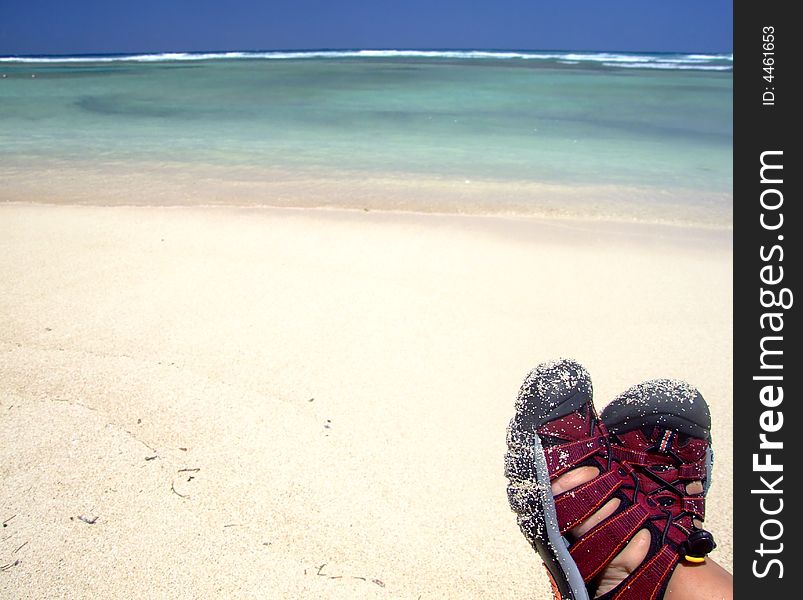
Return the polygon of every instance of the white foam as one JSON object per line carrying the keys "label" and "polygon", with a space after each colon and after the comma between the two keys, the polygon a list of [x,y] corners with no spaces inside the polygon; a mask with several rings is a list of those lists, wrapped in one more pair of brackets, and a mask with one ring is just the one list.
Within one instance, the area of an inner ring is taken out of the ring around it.
{"label": "white foam", "polygon": [[163,62],[189,60],[207,60],[233,58],[247,58],[249,53],[241,52],[227,52],[225,53],[167,53],[109,56],[82,56],[36,57],[0,57],[0,62],[39,63],[75,63],[138,62]]}
{"label": "white foam", "polygon": [[714,54],[690,54],[685,57],[690,59],[709,60],[733,60],[733,54],[724,54],[720,55]]}
{"label": "white foam", "polygon": [[637,64],[603,63],[603,66],[625,68],[657,69],[670,70],[691,70],[714,71],[729,71],[733,69],[728,66],[702,65],[693,65],[681,63],[659,63]]}
{"label": "white foam", "polygon": [[377,58],[471,59],[478,60],[530,60],[555,61],[565,64],[595,63],[613,67],[636,68],[681,68],[701,70],[730,70],[732,66],[721,64],[725,62],[732,63],[732,55],[698,54],[678,55],[575,52],[499,51],[474,50],[319,50],[313,51],[229,52],[188,53],[184,52],[157,53],[107,56],[0,57],[0,62],[11,63],[90,63],[195,61],[229,59],[301,60],[306,59]]}

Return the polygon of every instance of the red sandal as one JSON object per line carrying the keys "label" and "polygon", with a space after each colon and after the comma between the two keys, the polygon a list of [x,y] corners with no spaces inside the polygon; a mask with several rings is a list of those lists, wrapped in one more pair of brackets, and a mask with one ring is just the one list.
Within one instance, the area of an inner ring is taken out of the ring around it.
{"label": "red sandal", "polygon": [[[705,496],[711,484],[713,457],[710,432],[711,418],[707,403],[695,388],[682,381],[659,379],[636,385],[619,396],[602,411],[602,419],[610,434],[612,453],[616,460],[634,468],[638,478],[642,502],[651,510],[650,529],[653,540],[647,560],[616,588],[623,590],[633,585],[647,561],[652,560],[661,565],[658,578],[652,575],[652,586],[660,592],[644,598],[660,598],[676,565],[682,561],[700,564],[716,546],[712,534],[698,526],[705,516]],[[687,485],[696,481],[702,482],[703,489],[700,493],[688,494]],[[611,594],[611,598],[624,597]]]}
{"label": "red sandal", "polygon": [[[657,469],[672,481],[657,482],[653,472],[632,458],[648,458],[652,446],[635,449],[628,434],[639,429],[636,417],[630,410],[615,411],[625,403],[615,401],[608,415],[621,415],[611,421],[618,431],[615,448],[593,406],[591,382],[586,371],[575,361],[563,360],[540,365],[527,376],[518,396],[515,415],[508,430],[508,452],[506,456],[506,475],[509,479],[508,498],[524,535],[540,555],[548,571],[556,599],[586,600],[594,595],[597,577],[638,531],[646,529],[651,533],[651,545],[645,559],[625,580],[601,597],[605,600],[653,600],[662,596],[674,567],[685,557],[704,555],[714,545],[709,533],[696,527],[692,519],[702,516],[702,498],[688,496],[675,478],[700,475],[700,466],[684,470],[674,463],[675,469]],[[552,494],[551,483],[562,474],[581,466],[597,467],[599,474],[590,481],[556,496]],[[620,500],[616,511],[577,539],[570,539],[569,530],[582,522],[613,498]],[[693,436],[679,433],[676,438],[667,440],[664,446],[679,450],[686,447]],[[638,456],[627,452],[645,452]]]}
{"label": "red sandal", "polygon": [[[516,413],[508,429],[508,450],[505,460],[505,473],[509,480],[508,496],[511,507],[517,514],[520,529],[541,557],[551,580],[555,598],[559,600],[589,600],[585,579],[572,554],[572,546],[564,534],[598,509],[625,480],[633,482],[627,473],[621,474],[611,456],[607,434],[593,406],[591,381],[585,369],[573,360],[561,360],[539,365],[525,379],[516,402]],[[580,466],[593,466],[601,473],[589,482],[566,493],[553,496],[550,483],[560,475]]]}

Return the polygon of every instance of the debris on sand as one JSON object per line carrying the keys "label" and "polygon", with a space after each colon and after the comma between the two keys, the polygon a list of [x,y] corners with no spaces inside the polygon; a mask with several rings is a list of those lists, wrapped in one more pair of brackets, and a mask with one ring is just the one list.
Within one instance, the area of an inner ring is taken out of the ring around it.
{"label": "debris on sand", "polygon": [[82,521],[88,524],[92,525],[96,523],[98,519],[98,516],[93,516],[79,515],[77,518]]}

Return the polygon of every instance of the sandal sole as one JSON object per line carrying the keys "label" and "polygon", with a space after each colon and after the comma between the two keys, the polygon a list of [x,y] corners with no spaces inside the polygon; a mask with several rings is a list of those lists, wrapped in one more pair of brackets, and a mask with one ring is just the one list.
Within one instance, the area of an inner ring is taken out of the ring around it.
{"label": "sandal sole", "polygon": [[560,533],[547,463],[541,439],[534,431],[543,424],[572,412],[591,402],[590,385],[584,370],[578,365],[580,382],[568,389],[553,390],[551,394],[536,391],[534,383],[538,369],[534,370],[525,382],[517,402],[517,412],[508,429],[508,451],[505,457],[505,474],[509,481],[507,492],[510,505],[516,514],[521,531],[540,556],[549,574],[555,597],[559,600],[589,600],[584,580],[568,550],[568,541]]}

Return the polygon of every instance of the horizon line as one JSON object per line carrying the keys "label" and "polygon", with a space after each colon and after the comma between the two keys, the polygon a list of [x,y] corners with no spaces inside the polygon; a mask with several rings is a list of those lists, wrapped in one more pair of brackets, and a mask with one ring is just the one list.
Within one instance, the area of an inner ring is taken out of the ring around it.
{"label": "horizon line", "polygon": [[564,48],[494,48],[448,47],[322,47],[320,48],[282,48],[260,49],[221,49],[187,50],[174,49],[162,50],[144,50],[120,52],[116,51],[65,53],[24,53],[0,54],[1,58],[35,58],[82,57],[127,56],[169,54],[215,54],[238,53],[301,53],[324,52],[381,52],[385,51],[392,52],[486,52],[491,53],[500,52],[519,52],[523,53],[552,52],[568,52],[591,53],[634,54],[733,55],[733,51],[671,50],[632,50]]}

